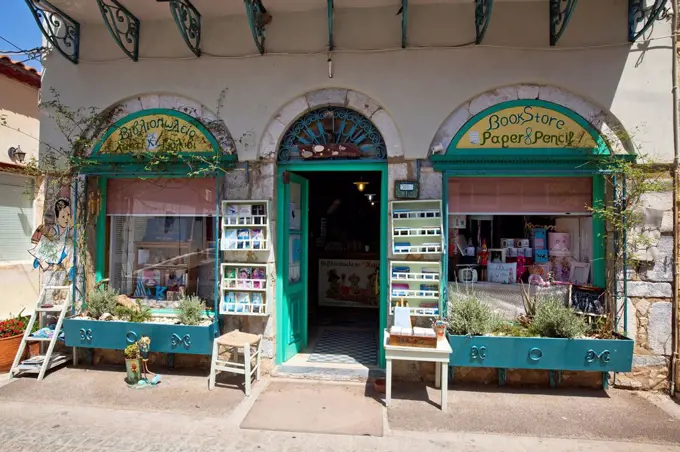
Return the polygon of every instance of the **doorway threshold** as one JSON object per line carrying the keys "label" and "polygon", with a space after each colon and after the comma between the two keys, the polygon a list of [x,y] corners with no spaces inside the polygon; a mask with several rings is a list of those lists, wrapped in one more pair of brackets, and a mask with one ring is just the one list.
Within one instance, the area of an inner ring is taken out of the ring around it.
{"label": "doorway threshold", "polygon": [[377,366],[368,366],[360,364],[324,363],[309,362],[310,353],[300,353],[285,363],[278,366],[272,371],[272,376],[283,378],[291,378],[317,380],[340,381],[357,381],[364,382],[370,379],[380,378],[384,378],[384,370]]}

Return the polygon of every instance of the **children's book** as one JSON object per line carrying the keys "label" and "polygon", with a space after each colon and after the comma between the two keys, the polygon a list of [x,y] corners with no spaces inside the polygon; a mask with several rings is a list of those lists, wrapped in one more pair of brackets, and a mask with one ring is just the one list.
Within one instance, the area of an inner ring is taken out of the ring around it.
{"label": "children's book", "polygon": [[227,205],[224,213],[225,217],[225,223],[229,225],[234,225],[238,224],[238,206],[236,205]]}
{"label": "children's book", "polygon": [[236,249],[237,247],[238,237],[237,230],[233,229],[225,229],[223,236],[223,240],[225,244],[226,249]]}
{"label": "children's book", "polygon": [[249,293],[245,293],[239,292],[241,293],[236,293],[236,312],[248,312],[249,310],[250,298]]}
{"label": "children's book", "polygon": [[225,273],[224,277],[227,281],[226,280],[227,287],[232,288],[236,287],[237,273],[237,269],[234,267],[227,267],[225,271]]}
{"label": "children's book", "polygon": [[221,313],[235,312],[236,297],[234,292],[227,292],[224,296],[224,297],[221,309]]}
{"label": "children's book", "polygon": [[238,241],[237,248],[240,249],[251,249],[250,230],[248,229],[237,229],[237,243]]}
{"label": "children's book", "polygon": [[252,269],[252,278],[253,288],[257,289],[261,289],[265,288],[265,269],[257,267]]}
{"label": "children's book", "polygon": [[255,292],[251,294],[250,301],[253,306],[252,307],[252,312],[255,313],[263,313],[264,311],[263,295],[260,293]]}
{"label": "children's book", "polygon": [[241,267],[238,271],[237,288],[251,288],[253,287],[251,279],[252,279],[252,269],[248,267]]}
{"label": "children's book", "polygon": [[264,248],[263,239],[263,233],[262,229],[252,229],[251,234],[252,244],[252,248],[255,249],[260,249]]}
{"label": "children's book", "polygon": [[248,225],[252,225],[252,206],[248,204],[244,204],[239,207],[239,224]]}
{"label": "children's book", "polygon": [[160,285],[161,278],[161,274],[160,270],[144,270],[143,275],[144,285],[148,287],[152,287]]}
{"label": "children's book", "polygon": [[252,214],[254,218],[254,224],[257,225],[261,225],[265,223],[265,206],[263,205],[253,205],[252,208]]}

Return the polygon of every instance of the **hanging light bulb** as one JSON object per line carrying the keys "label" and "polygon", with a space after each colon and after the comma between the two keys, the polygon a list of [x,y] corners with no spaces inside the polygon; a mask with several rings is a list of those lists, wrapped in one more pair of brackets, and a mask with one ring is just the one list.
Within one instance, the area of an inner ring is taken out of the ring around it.
{"label": "hanging light bulb", "polygon": [[370,182],[358,181],[353,183],[356,185],[359,192],[363,192],[368,184]]}
{"label": "hanging light bulb", "polygon": [[371,204],[373,206],[375,206],[375,202],[372,201]]}

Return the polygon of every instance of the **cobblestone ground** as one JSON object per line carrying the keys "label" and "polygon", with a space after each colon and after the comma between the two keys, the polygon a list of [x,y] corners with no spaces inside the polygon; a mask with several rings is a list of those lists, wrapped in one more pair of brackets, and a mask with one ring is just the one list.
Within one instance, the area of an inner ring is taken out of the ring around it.
{"label": "cobblestone ground", "polygon": [[380,450],[391,451],[523,451],[539,452],[584,451],[644,451],[649,452],[680,451],[680,447],[664,445],[646,445],[630,443],[556,439],[544,439],[497,435],[388,432],[381,438],[240,430],[237,426],[244,412],[237,412],[225,419],[205,418],[176,414],[144,411],[142,406],[139,411],[75,406],[59,406],[47,404],[3,401],[0,405],[0,451],[7,451],[131,451],[137,452],[156,451],[372,451]]}
{"label": "cobblestone ground", "polygon": [[[166,383],[173,386],[164,392],[150,392],[140,398],[140,394],[125,389],[117,391],[119,375],[75,370],[69,373],[62,369],[62,379],[53,374],[51,382],[17,381],[8,384],[5,375],[0,375],[0,451],[72,452],[91,451],[149,452],[154,451],[242,451],[391,451],[454,451],[555,452],[569,451],[626,452],[680,452],[680,444],[652,444],[584,439],[537,438],[528,436],[432,431],[436,426],[418,431],[390,430],[387,413],[383,410],[383,437],[299,433],[293,432],[246,430],[238,427],[271,381],[256,385],[250,398],[245,398],[237,391],[239,401],[227,409],[217,409],[231,398],[221,399],[228,391],[210,393],[210,399],[216,401],[212,405],[202,398],[204,379],[183,381],[180,377],[169,378]],[[295,409],[284,407],[280,416],[296,416]],[[180,410],[168,400],[172,395],[184,409]],[[418,410],[407,409],[417,424]],[[197,380],[201,385],[201,390],[192,389]],[[399,405],[389,409],[391,418]],[[669,400],[670,408],[677,410],[677,406]],[[407,404],[402,404],[401,409],[409,408]]]}

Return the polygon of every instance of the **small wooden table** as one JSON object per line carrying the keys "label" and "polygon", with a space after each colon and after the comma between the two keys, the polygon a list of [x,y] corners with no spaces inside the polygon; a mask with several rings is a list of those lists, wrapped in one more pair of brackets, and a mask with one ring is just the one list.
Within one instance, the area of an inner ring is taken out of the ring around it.
{"label": "small wooden table", "polygon": [[391,402],[392,372],[392,360],[414,361],[425,362],[436,362],[435,383],[435,387],[441,386],[441,410],[445,412],[447,408],[448,372],[448,366],[452,349],[446,337],[439,338],[436,348],[407,347],[401,346],[394,346],[389,344],[389,331],[385,330],[384,344],[386,363],[386,396],[385,403],[388,407]]}

